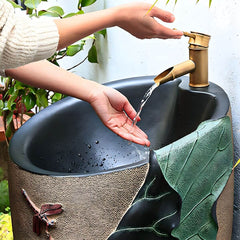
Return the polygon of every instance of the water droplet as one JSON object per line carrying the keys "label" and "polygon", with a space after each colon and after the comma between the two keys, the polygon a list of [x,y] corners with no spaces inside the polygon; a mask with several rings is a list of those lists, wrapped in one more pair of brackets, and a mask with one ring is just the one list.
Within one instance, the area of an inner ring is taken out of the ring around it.
{"label": "water droplet", "polygon": [[80,153],[76,154],[79,156],[77,157],[81,157],[81,154]]}
{"label": "water droplet", "polygon": [[91,149],[91,145],[89,144],[87,145],[89,149]]}
{"label": "water droplet", "polygon": [[98,140],[94,143],[99,144],[99,141]]}
{"label": "water droplet", "polygon": [[103,158],[102,161],[105,161],[106,159],[107,158]]}

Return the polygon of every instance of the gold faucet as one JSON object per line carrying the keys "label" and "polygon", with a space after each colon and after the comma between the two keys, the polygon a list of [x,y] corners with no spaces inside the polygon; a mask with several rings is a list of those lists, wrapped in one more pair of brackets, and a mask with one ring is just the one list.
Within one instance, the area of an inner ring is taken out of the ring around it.
{"label": "gold faucet", "polygon": [[157,85],[159,85],[172,80],[176,78],[184,75],[190,73],[190,78],[189,85],[192,87],[205,87],[209,85],[208,78],[208,49],[210,38],[210,36],[205,34],[194,32],[189,33],[187,32],[183,32],[184,36],[189,37],[189,60],[182,63],[176,65],[166,70],[153,79]]}

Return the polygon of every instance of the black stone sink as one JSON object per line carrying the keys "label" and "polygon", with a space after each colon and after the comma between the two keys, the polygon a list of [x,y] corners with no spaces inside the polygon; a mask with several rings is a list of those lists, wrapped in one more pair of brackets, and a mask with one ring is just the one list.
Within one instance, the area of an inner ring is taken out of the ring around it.
{"label": "black stone sink", "polygon": [[[10,143],[10,154],[11,158],[17,165],[26,170],[31,172],[55,176],[78,176],[85,175],[100,174],[112,171],[139,166],[149,162],[149,148],[144,147],[124,140],[113,133],[103,125],[89,104],[74,98],[68,97],[43,110],[28,121],[17,131]],[[209,87],[201,88],[192,88],[188,86],[188,77],[182,77],[182,78],[162,85],[155,90],[149,100],[144,107],[141,116],[142,120],[138,123],[139,127],[147,133],[151,142],[150,149],[158,149],[185,136],[195,130],[200,123],[208,119],[217,119],[226,115],[229,110],[229,101],[225,92],[218,86],[212,83]],[[108,83],[105,85],[115,88],[124,94],[129,100],[136,110],[144,94],[154,82],[152,76],[120,80]]]}

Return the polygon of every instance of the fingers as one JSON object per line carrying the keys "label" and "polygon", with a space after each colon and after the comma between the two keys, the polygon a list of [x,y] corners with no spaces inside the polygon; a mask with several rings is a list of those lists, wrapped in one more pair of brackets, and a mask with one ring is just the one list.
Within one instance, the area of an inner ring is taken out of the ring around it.
{"label": "fingers", "polygon": [[150,146],[150,142],[148,139],[147,135],[139,128],[135,125],[136,126],[132,126],[132,122],[129,118],[121,127],[117,127],[111,130],[121,137],[129,141],[145,146]]}
{"label": "fingers", "polygon": [[[183,33],[184,32],[175,29],[175,30],[168,28],[160,24],[156,21],[159,34],[160,35],[156,36],[165,39],[170,38],[175,39],[179,39],[182,37]],[[165,22],[170,23],[174,22],[175,18],[175,16],[171,13],[169,12],[156,7],[154,7],[149,14],[150,14],[151,17],[156,17]]]}
{"label": "fingers", "polygon": [[157,7],[155,7],[150,11],[149,15],[152,17],[156,17],[165,22],[170,23],[174,22],[175,18],[175,16],[171,13],[167,11],[161,9]]}
{"label": "fingers", "polygon": [[[136,114],[137,114],[135,110],[129,102],[127,101],[124,105],[124,110],[128,117],[132,120],[135,118]],[[138,115],[137,121],[140,121],[140,117]]]}
{"label": "fingers", "polygon": [[183,32],[178,30],[174,30],[166,27],[159,24],[157,33],[159,38],[166,39],[170,38],[173,39],[179,39],[183,36]]}

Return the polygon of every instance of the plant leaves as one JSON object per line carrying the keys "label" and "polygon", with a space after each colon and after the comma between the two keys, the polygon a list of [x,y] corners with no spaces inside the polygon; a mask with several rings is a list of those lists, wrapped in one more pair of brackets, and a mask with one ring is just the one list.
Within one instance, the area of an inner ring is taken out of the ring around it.
{"label": "plant leaves", "polygon": [[96,46],[94,44],[90,49],[88,53],[88,61],[92,63],[98,63],[97,54]]}
{"label": "plant leaves", "polygon": [[80,4],[81,4],[81,7],[84,7],[89,6],[96,2],[96,0],[82,0]]}
{"label": "plant leaves", "polygon": [[107,32],[106,29],[102,29],[104,30],[101,30],[95,33],[102,35],[105,39],[105,37]]}
{"label": "plant leaves", "polygon": [[36,9],[41,2],[41,0],[26,0],[25,2],[24,0],[24,5],[29,8],[32,9]]}
{"label": "plant leaves", "polygon": [[21,8],[23,7],[17,4],[13,1],[11,0],[6,0],[10,3],[11,3],[14,8]]}
{"label": "plant leaves", "polygon": [[26,108],[26,112],[27,111],[31,110],[35,105],[36,103],[36,98],[33,94],[29,93],[28,95],[24,95],[22,96],[23,104],[24,104]]}
{"label": "plant leaves", "polygon": [[67,18],[72,17],[78,15],[84,14],[84,11],[81,10],[75,13],[70,13],[64,16],[63,18]]}
{"label": "plant leaves", "polygon": [[0,212],[4,212],[5,210],[9,205],[9,201],[8,186],[8,182],[7,180],[4,180],[0,181]]}
{"label": "plant leaves", "polygon": [[85,44],[74,44],[76,45],[71,45],[67,47],[67,53],[66,51],[67,56],[73,56],[83,49],[83,45]]}
{"label": "plant leaves", "polygon": [[6,125],[10,125],[10,124],[13,119],[13,113],[11,112],[10,111],[6,118]]}
{"label": "plant leaves", "polygon": [[41,16],[59,17],[62,17],[64,15],[64,11],[61,7],[57,6],[54,6],[47,9],[48,10],[43,10],[39,11],[38,15]]}
{"label": "plant leaves", "polygon": [[52,97],[51,96],[52,103],[56,102],[62,99],[63,98],[63,94],[59,93],[54,93]]}
{"label": "plant leaves", "polygon": [[4,108],[4,104],[3,100],[0,100],[0,116],[2,116],[3,108]]}
{"label": "plant leaves", "polygon": [[222,191],[232,171],[233,159],[233,150],[231,132],[231,126],[229,117],[225,117],[215,121],[207,121],[199,125],[198,129],[194,132],[179,140],[170,145],[156,151],[159,164],[169,185],[179,193],[182,199],[182,204],[180,225],[172,231],[172,235],[179,239],[202,239],[209,240],[216,239],[217,230],[217,226],[211,214],[212,207]]}
{"label": "plant leaves", "polygon": [[36,93],[36,103],[38,107],[44,107],[44,108],[48,106],[47,92],[43,89],[38,89]]}
{"label": "plant leaves", "polygon": [[7,107],[9,111],[14,110],[15,106],[16,106],[16,102],[15,101],[18,97],[18,91],[17,91],[12,95],[11,95],[7,102]]}

